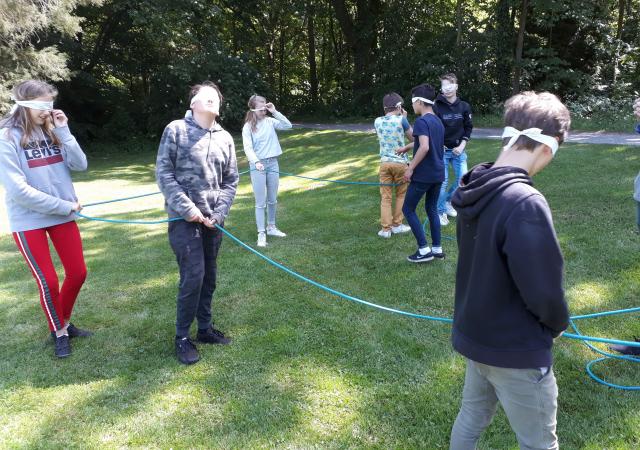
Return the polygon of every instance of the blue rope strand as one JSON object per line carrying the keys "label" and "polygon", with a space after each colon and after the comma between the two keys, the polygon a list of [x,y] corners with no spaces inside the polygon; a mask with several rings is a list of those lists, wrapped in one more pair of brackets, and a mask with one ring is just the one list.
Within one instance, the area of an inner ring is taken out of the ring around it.
{"label": "blue rope strand", "polygon": [[[593,365],[607,359],[619,359],[634,362],[640,362],[640,359],[624,355],[617,355],[604,352],[593,346],[590,342],[625,345],[633,347],[640,347],[640,342],[635,342],[581,335],[573,320],[601,317],[616,314],[622,314],[640,311],[640,307],[621,310],[609,311],[571,317],[570,323],[576,334],[564,333],[562,337],[583,341],[589,348],[597,353],[605,356],[589,362],[586,366],[587,373],[595,382],[614,388],[625,390],[640,390],[640,386],[625,386],[609,383],[595,375],[592,370]],[[216,224],[215,226],[240,246],[250,251],[272,265],[301,280],[332,294],[350,301],[385,311],[405,316],[421,319],[447,323],[454,322],[449,318],[417,314],[384,306],[363,300],[340,292],[308,278],[294,271],[264,255],[246,244],[223,228]],[[180,220],[183,218],[173,218],[150,221],[107,219],[92,217],[77,212],[76,215],[85,219],[89,220],[121,224],[157,224]],[[126,198],[88,204],[90,206],[158,194],[152,193]]]}

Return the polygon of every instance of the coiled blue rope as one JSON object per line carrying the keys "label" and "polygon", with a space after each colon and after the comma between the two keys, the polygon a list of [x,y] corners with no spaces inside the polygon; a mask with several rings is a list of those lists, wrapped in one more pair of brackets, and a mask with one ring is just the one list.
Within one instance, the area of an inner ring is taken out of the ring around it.
{"label": "coiled blue rope", "polygon": [[[591,350],[605,356],[589,362],[586,366],[586,371],[591,378],[599,383],[612,388],[627,390],[640,390],[640,386],[625,386],[609,383],[595,375],[591,369],[594,364],[610,358],[636,362],[640,362],[640,359],[628,356],[612,354],[599,350],[589,342],[624,345],[632,347],[640,347],[640,342],[635,342],[589,336],[581,334],[573,320],[593,318],[617,314],[624,314],[640,311],[640,307],[634,308],[596,313],[571,317],[570,323],[576,334],[565,332],[562,336],[571,339],[583,341]],[[381,310],[409,317],[426,320],[448,323],[453,323],[452,318],[425,315],[413,313],[381,305],[354,297],[331,288],[302,275],[277,262],[249,246],[222,227],[216,224],[217,228],[240,246],[248,250],[275,267],[303,281],[341,298]],[[172,218],[150,221],[125,220],[100,218],[85,215],[78,212],[76,215],[88,220],[122,224],[157,224],[180,220],[183,218]],[[157,192],[124,198],[92,203],[85,206],[92,206],[143,197],[157,194]]]}

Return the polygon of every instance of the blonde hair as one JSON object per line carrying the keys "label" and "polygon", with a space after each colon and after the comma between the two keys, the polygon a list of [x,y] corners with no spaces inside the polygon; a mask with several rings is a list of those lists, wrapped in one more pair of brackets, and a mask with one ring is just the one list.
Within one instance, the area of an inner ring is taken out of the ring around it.
{"label": "blonde hair", "polygon": [[[13,113],[8,113],[0,122],[0,128],[18,128],[22,133],[20,144],[22,147],[26,147],[33,136],[34,131],[39,128],[46,134],[54,145],[59,145],[62,143],[52,131],[54,127],[52,122],[48,121],[42,126],[34,124],[26,108],[18,105]],[[57,88],[43,81],[37,80],[28,80],[15,85],[12,91],[12,98],[15,100],[26,101],[45,96],[51,96],[54,100],[58,93]]]}
{"label": "blonde hair", "polygon": [[245,116],[245,124],[248,123],[250,124],[252,132],[257,132],[257,127],[258,117],[256,113],[251,109],[255,109],[256,105],[257,105],[257,101],[261,100],[266,102],[265,98],[256,94],[254,94],[249,98],[248,103],[249,110],[247,112]]}

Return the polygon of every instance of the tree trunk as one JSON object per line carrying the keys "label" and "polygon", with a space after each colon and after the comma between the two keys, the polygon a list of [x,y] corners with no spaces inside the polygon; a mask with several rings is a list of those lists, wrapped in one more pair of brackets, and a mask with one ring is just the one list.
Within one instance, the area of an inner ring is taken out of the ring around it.
{"label": "tree trunk", "polygon": [[457,34],[456,41],[456,48],[460,49],[461,44],[462,42],[463,24],[464,4],[464,0],[457,0],[456,9]]}
{"label": "tree trunk", "polygon": [[316,59],[315,32],[314,16],[315,10],[313,0],[310,0],[307,4],[307,27],[308,49],[309,79],[311,103],[314,108],[318,102],[318,79]]}
{"label": "tree trunk", "polygon": [[284,102],[285,92],[284,88],[285,80],[285,30],[284,26],[281,26],[281,30],[279,42],[279,89],[278,102],[284,110],[285,108]]}
{"label": "tree trunk", "polygon": [[519,27],[515,55],[515,69],[512,88],[512,95],[520,92],[521,86],[522,60],[524,40],[529,4],[529,0],[521,0],[521,8],[519,22]]}
{"label": "tree trunk", "polygon": [[371,102],[366,97],[371,84],[373,72],[372,68],[376,50],[378,26],[382,8],[381,0],[356,0],[356,16],[353,18],[349,12],[345,0],[332,0],[336,16],[352,54],[354,66],[352,80],[352,88],[356,102]]}
{"label": "tree trunk", "polygon": [[496,75],[498,100],[502,102],[506,100],[510,94],[512,61],[512,55],[511,57],[513,32],[509,4],[509,0],[498,0],[496,7],[496,34],[494,42],[496,59]]}
{"label": "tree trunk", "polygon": [[613,73],[612,78],[612,88],[617,84],[618,69],[620,57],[621,48],[622,40],[622,35],[624,23],[625,11],[625,0],[619,0],[618,5],[618,16],[616,36],[616,51],[614,59]]}

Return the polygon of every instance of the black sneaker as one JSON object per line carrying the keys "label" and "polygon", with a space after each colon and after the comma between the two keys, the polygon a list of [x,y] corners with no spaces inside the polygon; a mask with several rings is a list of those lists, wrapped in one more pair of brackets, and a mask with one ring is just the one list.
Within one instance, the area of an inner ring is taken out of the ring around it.
{"label": "black sneaker", "polygon": [[176,354],[179,361],[183,364],[189,365],[195,363],[199,361],[199,354],[196,347],[193,343],[188,337],[182,338],[177,338],[176,336],[175,342]]}
{"label": "black sneaker", "polygon": [[88,337],[93,335],[94,333],[90,331],[78,328],[70,322],[67,330],[70,338],[81,337]]}
{"label": "black sneaker", "polygon": [[210,344],[217,344],[226,345],[231,342],[231,338],[226,337],[223,332],[216,329],[211,325],[206,331],[198,331],[197,336],[197,340],[200,342]]}
{"label": "black sneaker", "polygon": [[436,253],[432,252],[433,257],[436,259],[445,259],[445,257],[446,257],[444,252]]}
{"label": "black sneaker", "polygon": [[63,358],[67,357],[71,355],[71,349],[69,337],[70,336],[65,335],[58,337],[56,337],[55,342],[55,347],[54,354],[59,358]]}
{"label": "black sneaker", "polygon": [[418,250],[413,254],[407,257],[407,261],[414,263],[419,263],[432,261],[434,259],[434,255],[431,251],[423,255]]}

